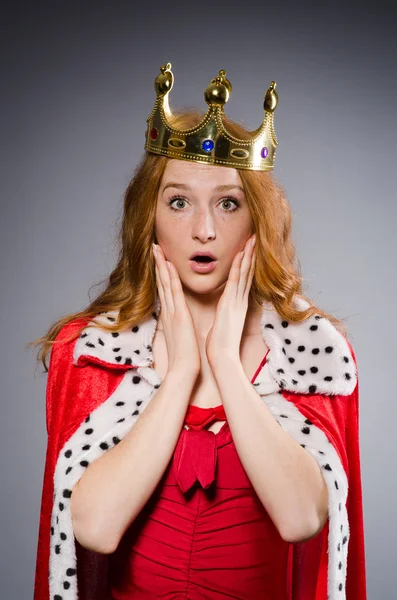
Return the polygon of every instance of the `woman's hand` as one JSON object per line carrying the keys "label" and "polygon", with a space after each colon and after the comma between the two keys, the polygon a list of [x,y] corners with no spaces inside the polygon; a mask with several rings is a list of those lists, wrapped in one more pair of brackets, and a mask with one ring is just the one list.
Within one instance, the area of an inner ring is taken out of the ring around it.
{"label": "woman's hand", "polygon": [[186,303],[178,272],[172,263],[166,260],[163,252],[160,246],[153,244],[155,263],[156,280],[161,306],[161,315],[167,347],[168,357],[168,371],[176,366],[186,368],[191,372],[199,374],[201,367],[201,359],[192,316]]}
{"label": "woman's hand", "polygon": [[256,240],[255,233],[246,243],[244,250],[235,255],[224,291],[218,303],[214,323],[208,334],[206,341],[206,352],[208,361],[211,367],[215,366],[216,361],[225,356],[239,361],[241,338],[244,327],[248,305],[248,299],[254,272],[256,253],[251,242]]}

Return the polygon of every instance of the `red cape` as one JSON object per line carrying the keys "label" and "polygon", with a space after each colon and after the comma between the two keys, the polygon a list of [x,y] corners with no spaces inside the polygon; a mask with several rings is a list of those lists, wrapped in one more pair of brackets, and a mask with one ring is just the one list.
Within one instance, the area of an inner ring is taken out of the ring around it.
{"label": "red cape", "polygon": [[[48,376],[46,402],[46,416],[48,443],[45,465],[38,540],[34,595],[34,600],[106,600],[107,556],[84,549],[73,536],[68,505],[72,486],[64,474],[73,469],[64,467],[73,454],[82,465],[78,451],[81,447],[81,431],[86,432],[92,422],[96,423],[97,442],[105,439],[99,427],[110,419],[107,412],[98,421],[99,409],[105,410],[108,398],[123,397],[123,388],[136,365],[128,358],[107,360],[103,353],[104,339],[112,334],[103,334],[98,346],[98,327],[91,331],[96,340],[84,333],[78,340],[89,348],[86,353],[77,351],[76,340],[55,345],[52,351]],[[322,531],[314,538],[302,543],[291,544],[287,577],[289,600],[366,600],[365,553],[359,443],[359,393],[358,380],[349,394],[298,393],[288,390],[286,384],[278,383],[283,389],[271,395],[279,405],[275,414],[279,423],[289,431],[297,441],[307,448],[323,468],[330,496],[329,517]],[[134,391],[141,387],[140,401],[136,395],[134,406],[139,406],[158,385],[155,375],[150,372],[150,362],[140,358],[133,361],[142,367],[137,370],[141,377],[148,376],[143,386],[134,385],[140,377],[133,376],[132,383]],[[85,323],[81,320],[70,323],[61,330],[56,340],[66,340]],[[276,368],[278,354],[276,342],[269,337],[270,355]],[[150,342],[154,333],[152,322],[149,335],[140,346],[151,352]],[[113,443],[118,443],[122,436],[121,432],[113,436]],[[349,355],[356,361],[352,348],[347,341]],[[116,340],[123,354],[123,340]],[[81,477],[82,471],[74,478],[74,483]],[[140,413],[138,409],[132,413],[132,418]],[[257,390],[261,393],[261,385],[267,386],[259,382]],[[70,463],[76,471],[77,463]],[[267,399],[267,390],[262,398]]]}

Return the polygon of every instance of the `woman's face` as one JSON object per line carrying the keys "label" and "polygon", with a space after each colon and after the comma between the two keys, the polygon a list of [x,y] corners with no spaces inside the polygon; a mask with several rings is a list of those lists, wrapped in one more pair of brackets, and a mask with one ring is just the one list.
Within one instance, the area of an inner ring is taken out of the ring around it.
{"label": "woman's face", "polygon": [[[232,168],[172,159],[168,163],[161,182],[158,197],[155,221],[155,231],[157,243],[161,246],[167,260],[171,261],[176,268],[183,285],[195,293],[210,293],[226,283],[232,263],[237,252],[243,250],[245,243],[253,233],[251,218],[238,170]],[[209,273],[195,272],[193,267],[196,263],[189,258],[198,251],[211,252],[217,259],[214,269]]]}

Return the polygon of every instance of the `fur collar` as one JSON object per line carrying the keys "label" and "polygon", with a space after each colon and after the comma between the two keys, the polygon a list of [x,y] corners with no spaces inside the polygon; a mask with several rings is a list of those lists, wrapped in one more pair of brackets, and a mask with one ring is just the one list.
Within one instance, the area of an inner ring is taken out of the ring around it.
{"label": "fur collar", "polygon": [[[302,323],[292,323],[281,319],[271,302],[264,301],[261,322],[261,332],[264,340],[270,351],[266,362],[254,384],[260,394],[270,393],[284,389],[291,392],[308,394],[347,395],[352,394],[357,382],[357,373],[355,363],[347,340],[328,319],[315,315]],[[151,317],[132,329],[111,333],[100,328],[100,324],[117,320],[117,311],[111,311],[98,314],[84,330],[75,344],[74,353],[74,363],[79,366],[89,362],[99,362],[111,368],[126,370],[136,368],[141,376],[157,388],[163,380],[152,366],[153,362],[152,344],[157,326],[160,303],[158,299]],[[295,306],[300,310],[304,310],[310,304],[298,295],[295,299]]]}

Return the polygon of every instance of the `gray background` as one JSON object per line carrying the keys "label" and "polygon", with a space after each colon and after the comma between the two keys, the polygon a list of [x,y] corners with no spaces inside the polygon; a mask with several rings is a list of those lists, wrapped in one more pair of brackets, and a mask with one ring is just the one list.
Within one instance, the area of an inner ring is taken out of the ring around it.
{"label": "gray background", "polygon": [[284,184],[294,213],[294,238],[302,267],[306,293],[323,308],[346,320],[358,360],[360,377],[361,451],[369,599],[395,599],[396,530],[395,433],[395,393],[388,384],[395,369],[396,227],[395,187],[396,15],[388,5],[379,2],[356,8],[333,2],[326,6],[262,2],[230,3],[151,2],[138,9],[133,2],[90,3],[73,1],[2,4],[1,67],[1,231],[0,242],[1,288],[1,379],[2,383],[1,456],[1,519],[0,598],[7,600],[32,598],[32,593],[46,441],[45,416],[45,378],[35,366],[34,351],[25,351],[25,343],[43,334],[53,320],[87,306],[89,288],[110,273],[116,258],[114,240],[125,187],[143,151],[145,123],[155,100],[153,83],[161,65],[170,60],[176,80],[169,100],[174,107],[196,105],[205,110],[203,91],[211,79],[224,67],[234,87],[226,112],[252,130],[263,120],[263,94],[274,78],[280,98],[274,121],[279,142],[274,175]]}

